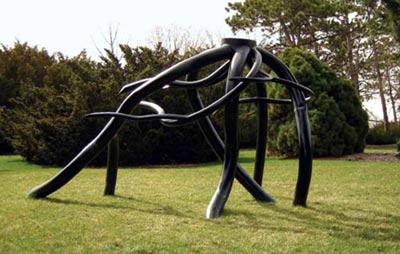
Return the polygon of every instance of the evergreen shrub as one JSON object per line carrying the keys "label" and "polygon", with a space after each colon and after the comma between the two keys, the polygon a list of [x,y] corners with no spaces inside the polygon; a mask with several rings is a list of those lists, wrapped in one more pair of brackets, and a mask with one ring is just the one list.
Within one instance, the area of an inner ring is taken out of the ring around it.
{"label": "evergreen shrub", "polygon": [[[315,156],[340,156],[358,152],[362,152],[365,146],[365,139],[368,129],[368,120],[367,113],[361,108],[361,103],[349,81],[338,77],[328,66],[320,61],[310,53],[298,49],[290,48],[281,53],[280,57],[288,66],[300,83],[311,88],[316,93],[308,103],[310,126],[311,124],[312,140]],[[295,121],[292,105],[271,105],[268,117],[269,121],[268,146],[270,153],[278,155],[289,156],[295,156],[298,152],[298,145]],[[269,96],[273,98],[288,98],[288,91],[281,85],[271,85],[268,91]]]}

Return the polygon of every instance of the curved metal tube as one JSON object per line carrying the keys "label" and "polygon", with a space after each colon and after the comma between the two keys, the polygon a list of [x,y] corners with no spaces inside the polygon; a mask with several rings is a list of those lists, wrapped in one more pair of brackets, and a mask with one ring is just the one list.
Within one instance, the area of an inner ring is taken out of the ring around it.
{"label": "curved metal tube", "polygon": [[246,98],[240,98],[239,102],[240,104],[251,103],[265,103],[282,104],[292,104],[292,100],[290,99],[274,99],[266,97],[250,97]]}
{"label": "curved metal tube", "polygon": [[[188,115],[172,114],[167,114],[145,115],[140,116],[127,114],[123,113],[113,112],[100,112],[92,113],[85,116],[89,117],[101,116],[116,117],[123,118],[129,120],[143,121],[156,120],[160,120],[168,126],[177,126],[189,123],[207,115],[218,109],[220,107],[227,104],[231,100],[239,95],[247,86],[244,82],[241,82],[235,86],[228,92],[223,96],[217,100],[206,107],[198,111]],[[258,55],[255,62],[246,77],[251,77],[256,75],[261,65],[262,60],[261,55]]]}
{"label": "curved metal tube", "polygon": [[[256,182],[261,186],[262,186],[264,171],[266,151],[267,151],[267,133],[268,111],[268,107],[266,103],[262,101],[258,101],[257,106],[257,131],[256,148],[256,152],[253,177]],[[256,86],[257,96],[262,97],[267,97],[266,85],[265,87],[263,83],[256,82]],[[240,104],[240,99],[239,102]]]}
{"label": "curved metal tube", "polygon": [[[218,48],[205,51],[196,56],[189,58],[162,72],[153,78],[138,87],[125,99],[117,110],[118,113],[128,113],[144,98],[163,86],[165,84],[171,82],[193,70],[198,69],[212,63],[229,58],[231,57],[234,52],[232,48],[228,45],[224,45]],[[93,159],[109,142],[122,126],[124,120],[120,118],[111,118],[100,133],[86,146],[60,172],[47,181],[32,189],[28,195],[33,198],[43,198],[62,187],[81,171],[83,167]]]}
{"label": "curved metal tube", "polygon": [[111,140],[108,145],[107,160],[107,165],[106,180],[104,192],[104,195],[113,195],[115,194],[115,190],[117,178],[118,171],[119,155],[119,139],[118,135],[115,135]]}
{"label": "curved metal tube", "polygon": [[[218,186],[211,200],[206,212],[206,218],[215,218],[219,217],[224,208],[226,202],[229,196],[234,178],[238,157],[238,151],[239,149],[237,127],[238,123],[238,96],[229,101],[225,106],[224,111],[225,147],[223,169]],[[235,89],[236,82],[230,80],[230,77],[240,75],[243,71],[250,48],[245,46],[235,48],[236,52],[232,60],[230,69],[228,73],[228,77],[226,85],[226,94],[231,90]],[[261,65],[260,61],[255,61],[252,69],[248,74],[248,76],[256,75]]]}
{"label": "curved metal tube", "polygon": [[314,92],[309,88],[305,86],[295,82],[288,80],[280,78],[274,77],[268,76],[270,77],[253,77],[249,78],[245,77],[232,77],[231,80],[233,80],[245,82],[259,82],[257,83],[272,82],[279,83],[292,88],[298,89],[311,95],[314,95]]}
{"label": "curved metal tube", "polygon": [[[311,100],[311,96],[314,95],[314,92],[310,89],[307,87],[300,84],[296,82],[294,82],[294,83],[302,86],[307,89],[309,89],[309,92],[305,91],[311,95],[305,98],[306,102],[310,101]],[[262,70],[260,70],[258,74],[259,75],[262,77],[267,78],[271,78],[271,76],[267,73]],[[281,104],[285,103],[284,101],[289,99],[280,99],[276,98],[275,98],[270,98],[270,99],[278,102],[271,102],[274,103]],[[292,74],[291,74],[290,70],[287,69],[288,73],[289,71],[290,75],[291,76],[296,80]],[[290,101],[293,105],[293,102],[290,98]],[[289,81],[290,80],[284,79],[285,81]],[[285,66],[287,68],[286,65],[283,64],[283,66]],[[279,61],[279,59],[275,59],[278,61]],[[263,51],[267,52],[266,50]],[[297,87],[292,87],[295,88]],[[278,81],[277,83],[279,83]]]}
{"label": "curved metal tube", "polygon": [[[173,87],[184,88],[190,88],[208,86],[216,83],[224,79],[225,75],[226,75],[230,65],[230,61],[226,61],[225,63],[208,76],[204,78],[199,80],[191,81],[176,80],[170,83],[169,86]],[[119,93],[123,93],[134,90],[135,89],[142,84],[150,80],[152,78],[146,78],[123,86],[121,89]]]}
{"label": "curved metal tube", "polygon": [[145,78],[125,85],[120,89],[119,94],[125,93],[127,92],[131,92],[141,85],[151,80],[153,78]]}
{"label": "curved metal tube", "polygon": [[[290,99],[279,99],[264,97],[248,97],[246,98],[240,98],[239,101],[240,104],[251,103],[257,103],[259,102],[277,104],[293,104],[293,101]],[[305,100],[307,102],[312,98],[310,97],[306,97]]]}
{"label": "curved metal tube", "polygon": [[[171,114],[165,114],[163,110],[159,112],[156,110],[157,115],[144,115],[140,116],[114,112],[97,112],[86,115],[88,117],[96,117],[103,116],[123,118],[129,120],[141,121],[162,120],[165,125],[170,126],[177,126],[189,123],[202,117],[209,114],[228,102],[232,98],[238,95],[245,87],[241,82],[235,88],[210,105],[196,112],[189,115]],[[312,90],[296,82],[280,78],[270,76],[267,74],[260,71],[258,66],[258,72],[266,77],[253,77],[248,76],[244,77],[233,77],[229,80],[238,81],[242,81],[243,83],[252,82],[256,82],[258,91],[264,88],[258,87],[264,82],[274,82],[282,84],[292,88],[299,89],[312,95],[314,94]],[[174,81],[170,83],[183,88],[195,88],[201,86],[213,84],[217,80],[221,79],[222,80],[220,76],[226,72],[229,61],[227,62],[206,78],[194,81]],[[266,93],[257,98],[250,98],[240,99],[238,103],[245,103],[256,102],[260,103],[267,102],[281,104],[288,103],[292,103],[292,100],[288,99],[277,99],[267,98]],[[254,65],[260,65],[261,61],[260,53],[256,50],[252,50],[256,57],[256,61]],[[253,71],[254,73],[255,66],[253,66],[249,73]],[[144,80],[133,83],[131,83],[137,85]],[[309,96],[306,101],[310,98]]]}
{"label": "curved metal tube", "polygon": [[[198,111],[188,115],[174,114],[157,114],[141,115],[141,116],[122,113],[114,112],[98,112],[87,114],[86,117],[96,117],[101,116],[121,118],[129,120],[141,121],[160,120],[166,119],[168,122],[164,121],[169,126],[177,126],[189,123],[207,115],[211,113],[220,107],[228,103],[233,98],[237,96],[246,88],[247,84],[240,82],[236,87],[214,102],[206,107]],[[174,121],[168,121],[173,119]]]}
{"label": "curved metal tube", "polygon": [[[258,77],[232,77],[231,80],[236,81],[243,81],[239,85],[216,101],[208,106],[202,109],[201,112],[196,112],[189,115],[171,114],[166,114],[162,108],[156,104],[142,105],[155,111],[158,115],[142,115],[140,116],[128,114],[112,112],[97,112],[88,114],[84,117],[119,117],[127,120],[140,121],[148,121],[161,120],[166,126],[177,126],[189,123],[207,115],[227,103],[232,98],[236,96],[244,89],[243,83],[252,82],[257,82],[258,90],[263,89],[258,86],[264,82],[276,82],[290,87],[299,89],[310,94],[315,94],[312,90],[298,83],[288,80],[269,76],[263,73],[266,77],[262,78]],[[183,88],[195,88],[210,85],[221,80],[226,71],[229,61],[228,61],[209,76],[203,79],[194,81],[183,81],[179,80],[173,81],[171,86],[175,86]],[[238,103],[270,103],[283,104],[294,103],[289,99],[275,99],[269,98],[265,95],[258,97],[240,99]],[[135,87],[151,79],[144,79],[130,84]],[[255,50],[255,55],[260,54]],[[307,102],[311,97],[306,97]],[[131,88],[129,87],[124,90]]]}
{"label": "curved metal tube", "polygon": [[[293,103],[299,139],[299,164],[298,175],[293,204],[296,205],[306,206],[307,198],[311,180],[312,170],[312,155],[311,134],[308,116],[306,100],[304,94],[300,91],[291,87],[288,87]],[[293,82],[297,83],[295,78],[286,65],[285,65],[274,56],[267,51],[259,47],[256,48],[261,54],[263,58],[263,62],[269,66],[280,77]]]}
{"label": "curved metal tube", "polygon": [[[210,116],[205,116],[204,118],[200,118],[197,123],[203,135],[218,159],[222,161],[224,156],[224,152],[225,146],[222,140],[211,121]],[[236,166],[236,173],[235,177],[239,182],[256,200],[264,202],[272,202],[275,200],[267,193],[251,178],[238,163]],[[203,103],[201,99],[197,89],[188,89],[187,92],[189,99],[189,101],[193,111],[198,111],[204,108]],[[192,72],[187,76],[187,80],[193,80],[197,78],[197,72]]]}
{"label": "curved metal tube", "polygon": [[202,79],[193,81],[187,81],[179,80],[173,81],[170,85],[172,86],[170,87],[187,88],[195,88],[208,86],[217,83],[225,78],[227,74],[228,70],[230,66],[230,61],[227,61],[216,70],[208,76]]}
{"label": "curved metal tube", "polygon": [[142,107],[150,110],[153,111],[158,114],[164,114],[165,112],[163,108],[158,105],[158,104],[146,101],[140,101],[138,105]]}

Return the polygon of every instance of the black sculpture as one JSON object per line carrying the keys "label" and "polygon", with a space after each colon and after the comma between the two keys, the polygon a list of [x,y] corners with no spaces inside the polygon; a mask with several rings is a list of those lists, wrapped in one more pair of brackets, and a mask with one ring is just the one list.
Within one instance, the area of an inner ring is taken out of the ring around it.
{"label": "black sculpture", "polygon": [[[131,92],[115,112],[103,112],[90,114],[89,116],[106,116],[111,118],[100,133],[73,159],[54,177],[31,190],[29,196],[35,198],[43,198],[60,188],[74,177],[91,160],[108,144],[108,164],[105,194],[114,194],[118,164],[118,132],[125,120],[158,120],[166,126],[176,126],[196,121],[209,144],[219,159],[223,160],[223,169],[218,187],[210,203],[206,213],[206,218],[214,218],[219,217],[229,196],[234,178],[238,180],[253,196],[256,200],[264,202],[273,202],[273,198],[261,188],[263,175],[266,149],[267,103],[293,103],[297,126],[299,145],[299,167],[297,184],[293,204],[305,206],[311,178],[312,166],[312,154],[310,132],[305,94],[309,95],[313,93],[310,89],[298,83],[285,65],[269,52],[256,46],[256,42],[251,39],[222,39],[222,47],[208,50],[200,54],[183,61],[173,66],[154,77],[138,81],[123,87],[121,92]],[[257,103],[258,107],[256,156],[253,180],[238,163],[238,155],[239,149],[237,133],[238,109],[240,103]],[[166,86],[186,88],[194,113],[188,115],[170,114],[165,113],[161,107],[154,103],[142,101],[146,96]],[[225,94],[220,98],[206,107],[202,103],[197,88],[215,84],[226,79]],[[225,142],[223,142],[212,124],[208,115],[224,105]],[[281,84],[286,87],[291,98],[286,99],[267,98],[265,83],[272,82]],[[198,72],[201,68],[222,60],[227,60],[224,64],[204,79],[198,79]],[[251,83],[255,84],[257,91],[257,97],[239,99],[240,93]],[[155,112],[155,114],[143,115],[130,115],[131,110],[136,106],[142,106]],[[261,70],[262,63],[266,65],[276,73],[279,77],[274,77]],[[244,78],[242,73],[246,64],[250,65],[250,70]],[[186,80],[176,80],[186,74]]]}

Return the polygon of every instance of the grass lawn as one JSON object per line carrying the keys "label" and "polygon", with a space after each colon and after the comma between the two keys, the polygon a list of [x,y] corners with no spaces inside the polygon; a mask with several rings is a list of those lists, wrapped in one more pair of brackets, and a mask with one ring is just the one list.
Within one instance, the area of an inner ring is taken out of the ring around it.
{"label": "grass lawn", "polygon": [[368,145],[365,150],[365,153],[396,153],[396,144],[391,144],[387,145]]}
{"label": "grass lawn", "polygon": [[[219,179],[221,165],[217,163],[179,166],[137,168],[120,170],[115,198],[102,196],[105,174],[105,169],[85,169],[70,183],[47,199],[37,200],[26,198],[27,191],[56,173],[59,168],[44,168],[26,163],[19,156],[1,156],[0,164],[0,253],[214,253],[400,253],[400,163],[382,162],[363,162],[332,160],[315,160],[308,208],[295,207],[291,204],[295,185],[297,170],[297,160],[285,160],[271,159],[267,161],[264,182],[265,189],[278,200],[274,204],[257,203],[236,181],[223,216],[215,220],[205,220],[205,211]],[[241,155],[242,166],[251,171],[254,151],[243,151]]]}

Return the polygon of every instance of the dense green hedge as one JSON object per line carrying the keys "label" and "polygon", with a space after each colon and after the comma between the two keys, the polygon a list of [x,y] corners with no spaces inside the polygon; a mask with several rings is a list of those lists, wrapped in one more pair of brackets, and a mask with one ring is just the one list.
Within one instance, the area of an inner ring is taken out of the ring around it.
{"label": "dense green hedge", "polygon": [[[282,60],[286,63],[297,79],[300,83],[311,88],[315,93],[308,105],[314,152],[315,156],[339,156],[356,152],[362,152],[365,146],[365,139],[368,129],[368,118],[366,112],[362,110],[361,103],[349,81],[339,78],[329,67],[318,60],[312,54],[296,49],[287,49],[280,56]],[[269,151],[275,154],[289,156],[293,156],[297,154],[298,150],[298,146],[294,115],[292,112],[292,106],[284,105],[275,105],[270,107],[269,120],[269,128],[268,141]],[[274,97],[288,97],[287,90],[280,85],[273,85],[268,91],[269,96]]]}
{"label": "dense green hedge", "polygon": [[[31,47],[26,43],[16,42],[14,46],[10,48],[3,45],[0,48],[0,108],[12,108],[11,100],[19,96],[20,87],[24,84],[30,84],[36,86],[43,86],[43,79],[46,73],[47,68],[54,63],[54,58],[49,55],[45,49],[40,49],[36,47]],[[0,154],[12,153],[13,149],[11,145],[5,137],[4,131],[0,127]]]}
{"label": "dense green hedge", "polygon": [[389,129],[390,130],[386,131],[385,132],[383,123],[377,125],[370,129],[366,138],[366,143],[369,144],[374,145],[395,144],[396,142],[400,137],[400,129],[398,125],[399,124],[392,123],[390,124]]}
{"label": "dense green hedge", "polygon": [[[2,108],[0,115],[0,127],[17,152],[30,161],[41,164],[50,164],[63,165],[67,162],[89,141],[95,136],[108,119],[83,118],[85,114],[97,111],[114,111],[124,97],[117,95],[121,85],[129,81],[151,76],[178,61],[182,57],[176,52],[169,52],[160,45],[154,49],[143,47],[131,48],[127,46],[121,46],[126,65],[122,65],[120,60],[108,51],[100,64],[87,58],[84,53],[72,58],[66,58],[62,56],[55,57],[54,63],[48,67],[41,86],[37,86],[34,82],[25,82],[20,88],[19,96],[12,100],[12,108]],[[207,161],[215,158],[195,124],[188,125],[177,128],[167,128],[156,122],[146,122],[138,123],[128,122],[121,131],[121,165],[156,163]],[[186,94],[175,91],[166,90],[161,92],[153,94],[150,99],[160,103],[167,111],[179,113],[187,112],[189,108],[186,101]],[[103,152],[93,164],[104,164],[106,156]],[[135,113],[142,113],[136,109]]]}

